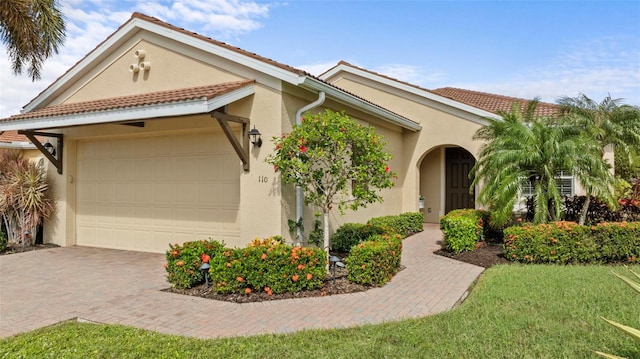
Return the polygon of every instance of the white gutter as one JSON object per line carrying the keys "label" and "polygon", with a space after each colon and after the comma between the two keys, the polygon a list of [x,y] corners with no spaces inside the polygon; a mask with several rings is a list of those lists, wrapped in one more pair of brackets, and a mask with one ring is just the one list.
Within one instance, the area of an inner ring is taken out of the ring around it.
{"label": "white gutter", "polygon": [[[300,125],[302,123],[301,118],[303,113],[311,109],[319,106],[323,104],[325,100],[326,96],[325,92],[321,91],[318,94],[319,96],[317,100],[301,108],[296,112],[296,116],[295,120],[296,125]],[[302,187],[296,185],[296,223],[300,223],[302,219],[303,215],[303,194]],[[302,231],[300,227],[296,225],[296,235],[299,242],[301,241],[302,237]]]}

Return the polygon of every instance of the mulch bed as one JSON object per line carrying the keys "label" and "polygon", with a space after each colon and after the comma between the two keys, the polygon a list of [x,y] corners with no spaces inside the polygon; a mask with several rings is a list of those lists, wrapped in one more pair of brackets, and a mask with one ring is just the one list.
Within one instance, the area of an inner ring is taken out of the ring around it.
{"label": "mulch bed", "polygon": [[52,248],[60,247],[55,244],[48,243],[46,244],[36,244],[29,246],[15,245],[11,244],[6,247],[3,251],[0,251],[0,255],[7,255],[17,253],[27,252],[36,250]]}
{"label": "mulch bed", "polygon": [[464,262],[487,268],[497,264],[507,264],[512,263],[503,256],[502,243],[490,242],[481,242],[473,252],[464,252],[457,254],[441,249],[435,251],[434,254],[443,256]]}

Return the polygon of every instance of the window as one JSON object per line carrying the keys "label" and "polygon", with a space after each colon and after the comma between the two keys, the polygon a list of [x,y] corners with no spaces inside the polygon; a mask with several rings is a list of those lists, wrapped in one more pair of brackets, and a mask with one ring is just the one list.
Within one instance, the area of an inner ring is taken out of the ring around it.
{"label": "window", "polygon": [[[570,172],[566,171],[560,171],[556,177],[556,184],[562,196],[570,196],[574,195],[574,179]],[[528,182],[526,186],[523,189],[521,196],[524,197],[528,197],[533,196],[533,188],[531,182]]]}

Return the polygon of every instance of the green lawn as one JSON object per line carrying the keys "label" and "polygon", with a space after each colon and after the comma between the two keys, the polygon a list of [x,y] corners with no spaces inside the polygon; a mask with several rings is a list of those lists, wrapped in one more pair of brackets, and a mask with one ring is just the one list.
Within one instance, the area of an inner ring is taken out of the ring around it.
{"label": "green lawn", "polygon": [[591,350],[600,350],[632,358],[640,358],[640,344],[600,320],[601,316],[635,327],[640,327],[640,296],[610,273],[610,269],[623,273],[623,267],[585,266],[512,265],[492,267],[483,274],[467,300],[455,310],[425,318],[349,329],[305,331],[289,335],[268,335],[245,338],[202,340],[167,335],[116,325],[99,325],[68,322],[0,341],[0,358],[32,357],[37,358],[255,358],[524,358],[597,358]]}

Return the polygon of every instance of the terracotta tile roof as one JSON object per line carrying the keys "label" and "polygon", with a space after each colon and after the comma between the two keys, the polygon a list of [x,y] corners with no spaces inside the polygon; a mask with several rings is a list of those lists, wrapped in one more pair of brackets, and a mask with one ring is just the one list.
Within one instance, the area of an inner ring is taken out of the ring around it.
{"label": "terracotta tile roof", "polygon": [[8,143],[13,142],[25,142],[29,143],[30,142],[27,138],[26,136],[18,134],[17,131],[6,131],[1,134],[0,135],[0,142],[4,142]]}
{"label": "terracotta tile roof", "polygon": [[254,80],[241,81],[212,85],[187,88],[125,96],[82,102],[57,105],[31,111],[23,114],[15,115],[5,119],[0,119],[0,123],[17,120],[32,118],[37,118],[68,115],[125,108],[137,107],[165,103],[178,102],[203,98],[210,99],[229,92],[238,89],[255,82]]}
{"label": "terracotta tile roof", "polygon": [[[524,107],[531,101],[523,99],[463,89],[448,87],[432,90],[432,92],[441,96],[472,106],[494,113],[497,113],[502,111],[507,112],[511,111],[511,106],[515,103],[519,103]],[[559,114],[560,110],[559,106],[554,104],[539,102],[534,115],[541,116],[555,116]]]}

